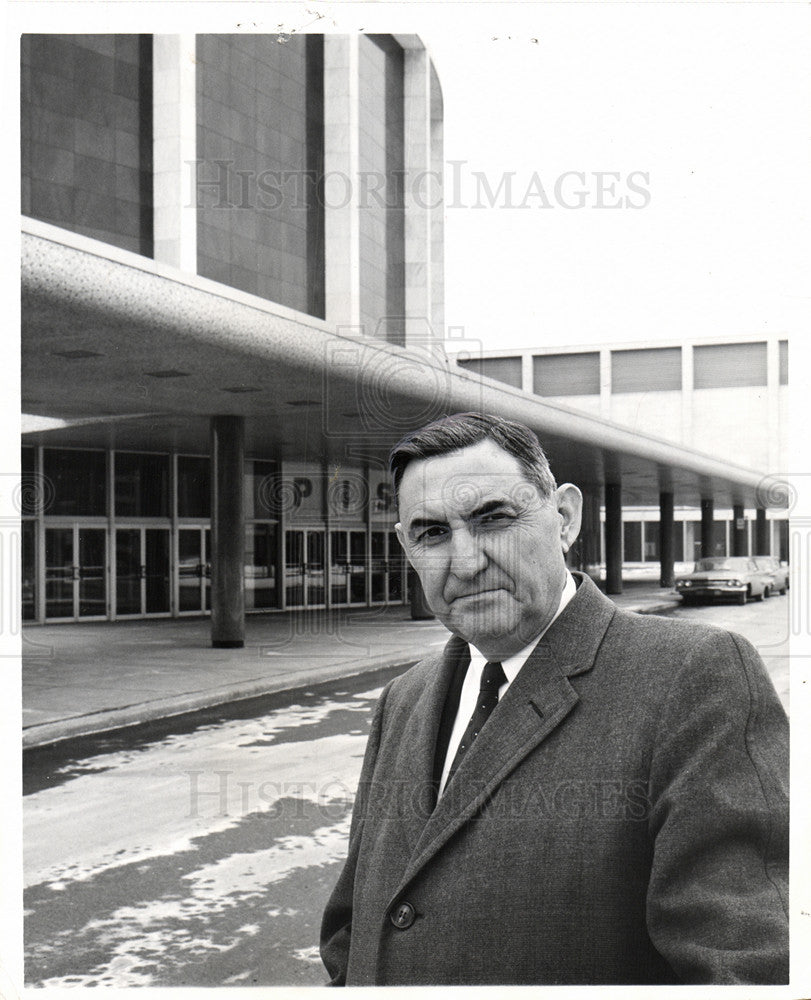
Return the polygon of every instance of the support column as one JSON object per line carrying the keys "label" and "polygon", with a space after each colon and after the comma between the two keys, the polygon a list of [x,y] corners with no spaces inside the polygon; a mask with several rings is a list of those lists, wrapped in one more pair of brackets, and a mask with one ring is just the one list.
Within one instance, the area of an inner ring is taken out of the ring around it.
{"label": "support column", "polygon": [[593,573],[595,568],[599,566],[600,560],[600,518],[601,506],[599,498],[591,489],[583,489],[583,506],[581,530],[575,543],[570,552],[575,552],[579,557],[580,565],[575,567],[587,573]]}
{"label": "support column", "polygon": [[659,546],[660,558],[660,587],[673,587],[675,583],[674,566],[674,498],[672,492],[661,492],[660,498]]}
{"label": "support column", "polygon": [[442,192],[444,164],[443,137],[443,115],[441,91],[427,51],[418,35],[397,34],[393,36],[404,52],[404,167],[406,182],[404,188],[405,241],[405,347],[444,352],[444,310],[443,247],[444,209]]}
{"label": "support column", "polygon": [[744,507],[741,505],[733,505],[732,556],[744,556],[748,555],[747,549],[746,526],[744,518]]}
{"label": "support column", "polygon": [[220,415],[211,417],[212,559],[211,604],[211,624],[212,646],[216,648],[243,648],[245,627],[243,555],[245,522],[244,486],[244,417]]}
{"label": "support column", "polygon": [[706,498],[701,500],[701,556],[704,558],[714,555],[714,502],[712,498]]}
{"label": "support column", "polygon": [[[432,253],[431,204],[436,195],[429,190],[437,185],[431,174],[431,119],[430,60],[419,39],[415,39],[415,47],[404,48],[404,167],[406,177],[412,179],[411,185],[406,184],[404,193],[405,231],[405,322],[404,327],[405,347],[430,348],[432,335],[429,324],[432,316]],[[418,197],[414,197],[413,180],[416,176],[424,179]],[[400,39],[400,44],[407,43],[409,39]]]}
{"label": "support column", "polygon": [[621,485],[617,483],[605,483],[605,545],[606,567],[606,594],[622,594],[622,516]]}
{"label": "support column", "polygon": [[359,165],[359,35],[326,33],[324,37],[324,185],[325,263],[325,319],[338,327],[360,332],[360,262]]}
{"label": "support column", "polygon": [[197,164],[196,127],[196,43],[194,34],[161,35],[153,35],[153,196],[154,260],[195,274],[197,270],[197,180],[209,181],[207,189],[212,187],[209,176],[215,172],[215,164]]}
{"label": "support column", "polygon": [[766,517],[766,512],[764,508],[757,508],[756,513],[756,534],[754,555],[770,555],[768,523]]}

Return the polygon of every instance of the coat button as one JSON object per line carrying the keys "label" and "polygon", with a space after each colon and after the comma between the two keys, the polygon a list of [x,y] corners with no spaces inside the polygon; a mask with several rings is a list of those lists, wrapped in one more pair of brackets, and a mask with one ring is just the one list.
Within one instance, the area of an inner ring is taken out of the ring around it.
{"label": "coat button", "polygon": [[409,928],[414,922],[416,914],[413,906],[407,902],[401,902],[390,912],[390,919],[393,925],[399,929],[404,930]]}

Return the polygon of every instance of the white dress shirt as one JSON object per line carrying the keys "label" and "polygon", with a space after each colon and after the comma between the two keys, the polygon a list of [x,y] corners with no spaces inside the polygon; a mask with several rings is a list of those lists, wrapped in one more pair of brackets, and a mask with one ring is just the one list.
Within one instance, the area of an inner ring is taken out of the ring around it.
{"label": "white dress shirt", "polygon": [[[439,788],[440,796],[446,785],[450,769],[462,738],[477,704],[481,683],[482,674],[487,658],[474,647],[469,645],[471,658],[462,687],[459,704],[449,743]],[[542,637],[576,593],[576,584],[571,574],[567,570],[565,583],[557,610],[544,630],[529,644],[517,653],[501,661],[506,680],[499,689],[498,696],[500,700]]]}

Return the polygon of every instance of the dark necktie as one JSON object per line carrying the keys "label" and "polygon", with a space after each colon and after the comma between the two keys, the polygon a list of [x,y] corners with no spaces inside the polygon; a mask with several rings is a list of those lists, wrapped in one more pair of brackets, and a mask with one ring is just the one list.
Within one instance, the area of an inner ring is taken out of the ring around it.
{"label": "dark necktie", "polygon": [[486,662],[482,673],[481,682],[477,704],[469,723],[463,735],[449,771],[446,786],[450,781],[470,747],[477,737],[498,703],[498,695],[499,689],[507,680],[500,662]]}

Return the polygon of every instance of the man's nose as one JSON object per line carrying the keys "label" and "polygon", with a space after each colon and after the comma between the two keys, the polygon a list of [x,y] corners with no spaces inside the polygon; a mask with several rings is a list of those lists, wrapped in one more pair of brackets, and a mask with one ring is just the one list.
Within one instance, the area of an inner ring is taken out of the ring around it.
{"label": "man's nose", "polygon": [[451,544],[451,553],[450,572],[458,578],[469,578],[475,576],[486,566],[487,560],[481,541],[467,529],[458,529],[452,533]]}

